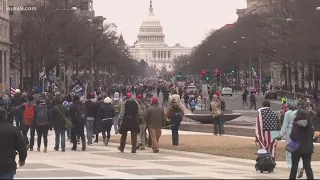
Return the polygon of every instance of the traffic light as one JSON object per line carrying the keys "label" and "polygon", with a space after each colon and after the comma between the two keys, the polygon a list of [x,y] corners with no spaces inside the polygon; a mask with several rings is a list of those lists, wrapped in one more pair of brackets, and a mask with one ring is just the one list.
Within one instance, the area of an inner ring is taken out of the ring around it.
{"label": "traffic light", "polygon": [[202,81],[203,80],[205,79],[206,70],[202,70],[201,73],[200,77]]}
{"label": "traffic light", "polygon": [[234,69],[233,71],[232,69],[232,73],[235,73]]}
{"label": "traffic light", "polygon": [[210,72],[208,71],[206,71],[206,79],[205,77],[206,81],[210,81]]}
{"label": "traffic light", "polygon": [[254,71],[255,70],[253,66],[252,68],[250,69]]}
{"label": "traffic light", "polygon": [[179,71],[178,77],[182,77],[182,73],[180,72]]}
{"label": "traffic light", "polygon": [[217,81],[220,81],[220,70],[218,69],[216,69],[216,73]]}

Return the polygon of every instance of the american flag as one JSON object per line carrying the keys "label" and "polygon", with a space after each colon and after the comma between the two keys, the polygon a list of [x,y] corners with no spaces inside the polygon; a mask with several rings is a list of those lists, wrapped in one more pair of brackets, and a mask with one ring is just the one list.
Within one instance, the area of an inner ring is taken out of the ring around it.
{"label": "american flag", "polygon": [[42,72],[39,73],[40,80],[41,79],[47,78],[46,77],[46,75],[45,68],[44,66]]}
{"label": "american flag", "polygon": [[278,125],[278,118],[275,112],[270,109],[265,107],[266,108],[261,108],[258,110],[259,112],[257,119],[256,126],[256,140],[261,144],[262,148],[266,149],[268,153],[269,152],[272,153],[273,157],[275,157],[275,148],[277,144],[277,141],[274,141],[275,138],[279,136]]}
{"label": "american flag", "polygon": [[15,94],[15,89],[16,91],[15,87],[15,84],[12,77],[10,77],[10,92],[11,96],[14,96]]}

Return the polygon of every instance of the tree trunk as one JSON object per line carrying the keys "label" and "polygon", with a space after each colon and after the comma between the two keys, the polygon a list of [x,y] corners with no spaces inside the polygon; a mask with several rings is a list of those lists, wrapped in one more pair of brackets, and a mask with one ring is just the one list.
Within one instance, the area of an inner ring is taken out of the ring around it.
{"label": "tree trunk", "polygon": [[35,65],[34,61],[33,52],[31,53],[30,62],[30,66],[31,76],[31,80],[33,85],[37,85],[37,82],[35,76],[35,70],[34,65]]}
{"label": "tree trunk", "polygon": [[[24,88],[29,88],[30,87],[29,80],[29,71],[28,67],[29,69],[28,62],[28,53],[26,49],[25,54],[25,70],[26,74],[25,78],[26,82],[26,87]],[[27,46],[27,41],[26,43],[26,48]]]}
{"label": "tree trunk", "polygon": [[22,43],[20,42],[19,48],[20,54],[19,59],[20,57],[20,69],[19,74],[20,72],[20,87],[19,87],[22,91],[24,87],[23,86],[23,56],[22,52],[23,48],[22,47]]}
{"label": "tree trunk", "polygon": [[289,87],[289,91],[292,91],[293,87],[292,89],[292,67],[291,63],[288,63],[288,75]]}
{"label": "tree trunk", "polygon": [[308,63],[308,90],[311,91],[312,78],[312,74],[313,64],[311,60],[309,60]]}
{"label": "tree trunk", "polygon": [[288,78],[287,69],[286,63],[283,67],[284,74],[285,80],[285,87],[284,85],[285,89],[286,90],[287,90],[288,84],[288,80],[287,76]]}
{"label": "tree trunk", "polygon": [[301,88],[303,93],[305,90],[305,63],[302,63],[301,73],[302,75],[301,77],[302,81],[301,79],[302,86]]}
{"label": "tree trunk", "polygon": [[294,63],[294,80],[295,78],[294,83],[295,81],[294,86],[296,91],[300,91],[299,84],[299,72],[298,63]]}

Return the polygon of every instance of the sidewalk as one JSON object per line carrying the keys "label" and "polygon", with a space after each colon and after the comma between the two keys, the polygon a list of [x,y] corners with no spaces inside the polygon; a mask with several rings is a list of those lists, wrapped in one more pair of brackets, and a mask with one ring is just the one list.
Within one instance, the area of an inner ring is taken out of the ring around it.
{"label": "sidewalk", "polygon": [[[269,174],[265,173],[256,172],[254,168],[255,161],[236,158],[225,157],[198,153],[161,149],[159,154],[155,154],[149,149],[143,151],[139,151],[135,154],[131,154],[129,145],[126,149],[124,153],[120,153],[117,149],[118,144],[110,143],[109,146],[105,146],[100,143],[90,146],[83,152],[79,150],[76,152],[70,151],[71,144],[67,143],[67,152],[57,152],[53,151],[54,134],[49,131],[48,143],[49,141],[48,153],[38,152],[34,151],[28,153],[28,156],[25,167],[18,168],[16,178],[31,179],[87,179],[174,179],[228,179],[226,178],[253,179],[288,178],[289,171],[284,162],[277,162],[277,166],[274,173]],[[314,167],[315,177],[320,177],[319,171],[320,162],[312,162]],[[181,132],[181,135],[189,134],[198,135],[205,135],[206,133]],[[170,134],[170,131],[164,129],[163,134]],[[237,147],[233,149],[237,152]],[[120,138],[118,134],[116,138]]]}

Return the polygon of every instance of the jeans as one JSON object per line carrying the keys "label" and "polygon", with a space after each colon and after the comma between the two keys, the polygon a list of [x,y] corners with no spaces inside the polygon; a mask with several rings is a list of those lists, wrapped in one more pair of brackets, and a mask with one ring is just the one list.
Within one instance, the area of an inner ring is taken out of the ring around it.
{"label": "jeans", "polygon": [[174,145],[178,145],[179,143],[179,135],[178,131],[181,123],[180,121],[173,121],[172,124],[171,128],[172,132],[172,144]]}
{"label": "jeans", "polygon": [[59,149],[60,139],[61,137],[61,149],[64,150],[65,150],[65,131],[64,129],[60,130],[59,129],[55,129],[55,149],[59,150],[57,149]]}
{"label": "jeans", "polygon": [[73,124],[71,128],[71,139],[74,147],[77,147],[77,141],[78,143],[77,137],[80,137],[82,142],[82,146],[85,146],[85,141],[84,128],[84,124]]}
{"label": "jeans", "polygon": [[[33,149],[34,144],[35,128],[33,127],[28,126],[24,124],[23,125],[22,134],[26,145],[30,145],[30,149]],[[30,142],[27,135],[27,134],[29,130],[30,128]]]}
{"label": "jeans", "polygon": [[47,147],[48,143],[48,138],[47,140],[48,135],[49,127],[48,125],[39,125],[36,127],[37,137],[38,135],[37,141],[37,145],[39,149],[41,146],[41,140],[43,136],[44,142],[44,147]]}
{"label": "jeans", "polygon": [[251,102],[250,108],[251,110],[254,106],[255,111],[256,109],[256,102]]}
{"label": "jeans", "polygon": [[87,120],[86,122],[86,126],[87,136],[88,144],[92,144],[93,143],[92,140],[93,132],[94,120]]}
{"label": "jeans", "polygon": [[292,165],[290,173],[289,179],[296,179],[298,167],[298,165],[301,157],[303,162],[303,167],[306,173],[307,179],[314,179],[313,171],[311,167],[311,164],[312,154],[308,154],[304,155],[300,154],[297,152],[293,152],[291,155],[292,161]]}
{"label": "jeans", "polygon": [[[137,132],[132,132],[131,130],[131,140],[132,148],[132,152],[135,152],[137,148],[137,134],[138,136]],[[120,140],[120,149],[123,150],[124,150],[126,143],[127,136],[127,132],[122,132]]]}
{"label": "jeans", "polygon": [[16,124],[16,127],[19,127],[22,132],[24,125],[23,118],[24,120],[23,114],[20,110],[16,110],[14,113],[15,120]]}
{"label": "jeans", "polygon": [[67,138],[70,139],[71,139],[71,127],[67,129],[66,128],[67,134]]}
{"label": "jeans", "polygon": [[222,119],[221,116],[218,116],[213,118],[214,134],[218,134],[222,135],[224,132],[224,128],[223,126],[224,124]]}
{"label": "jeans", "polygon": [[118,113],[113,119],[113,124],[115,132],[117,132],[119,128],[118,117]]}
{"label": "jeans", "polygon": [[142,124],[139,125],[140,129],[140,133],[137,135],[139,135],[139,139],[137,141],[139,145],[141,145],[142,148],[145,148],[146,138],[146,127],[147,125],[142,123]]}
{"label": "jeans", "polygon": [[152,142],[152,149],[155,150],[159,150],[159,140],[162,132],[161,128],[149,128],[149,132],[151,136]]}
{"label": "jeans", "polygon": [[13,171],[9,172],[0,172],[0,179],[8,179],[6,180],[11,179],[13,180],[16,173],[16,171]]}

